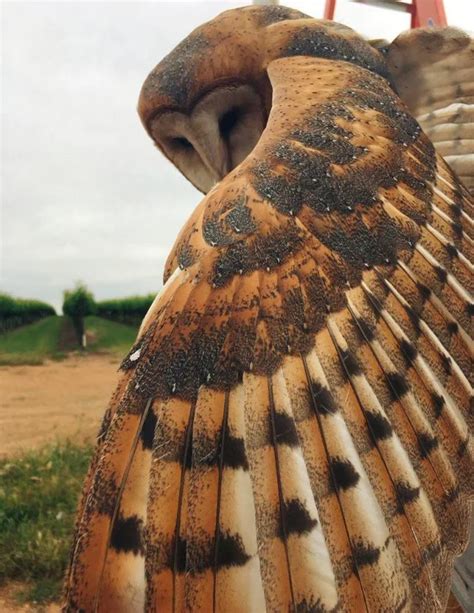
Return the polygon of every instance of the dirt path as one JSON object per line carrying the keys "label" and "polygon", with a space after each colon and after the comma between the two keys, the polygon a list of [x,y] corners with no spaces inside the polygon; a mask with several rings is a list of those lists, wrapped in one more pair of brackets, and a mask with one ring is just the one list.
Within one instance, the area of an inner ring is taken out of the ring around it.
{"label": "dirt path", "polygon": [[96,356],[74,356],[60,362],[49,362],[40,366],[9,366],[0,368],[0,457],[10,456],[22,451],[42,446],[43,444],[68,437],[78,442],[91,439],[96,435],[101,419],[118,378],[117,369],[120,361],[110,356],[104,355]]}

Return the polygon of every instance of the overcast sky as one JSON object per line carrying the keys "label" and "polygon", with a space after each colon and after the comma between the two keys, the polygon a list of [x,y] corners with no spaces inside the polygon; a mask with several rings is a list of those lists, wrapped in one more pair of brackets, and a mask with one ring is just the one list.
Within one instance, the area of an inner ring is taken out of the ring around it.
{"label": "overcast sky", "polygon": [[[176,235],[202,196],[155,149],[141,126],[135,108],[142,81],[155,64],[195,27],[229,8],[249,4],[245,2],[197,1],[191,2],[2,2],[3,15],[2,70],[2,250],[1,289],[18,296],[44,299],[58,307],[62,301],[62,291],[82,279],[99,299],[154,292],[160,288],[164,263]],[[371,37],[393,38],[409,26],[407,15],[338,0],[336,19]],[[474,29],[474,18],[471,0],[444,0],[449,23]],[[283,3],[320,18],[323,13],[324,0],[287,1]]]}

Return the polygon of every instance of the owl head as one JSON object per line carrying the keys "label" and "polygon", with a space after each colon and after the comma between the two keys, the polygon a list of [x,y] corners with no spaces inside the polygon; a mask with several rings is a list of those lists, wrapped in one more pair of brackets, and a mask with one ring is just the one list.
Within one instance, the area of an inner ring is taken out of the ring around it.
{"label": "owl head", "polygon": [[[199,190],[206,193],[229,172],[241,163],[254,148],[265,128],[272,106],[272,86],[268,68],[275,59],[292,56],[307,56],[347,62],[358,65],[387,79],[431,138],[437,144],[436,122],[429,121],[430,112],[456,102],[470,101],[463,85],[467,68],[472,62],[472,41],[470,36],[454,28],[419,28],[401,34],[390,44],[383,41],[368,41],[349,28],[331,21],[313,19],[294,9],[269,5],[246,7],[227,11],[196,29],[153,69],[145,81],[140,94],[138,108],[143,125],[159,149]],[[440,144],[440,153],[451,156],[454,167],[468,185],[473,185],[468,159],[456,150],[453,155]],[[471,119],[462,117],[457,120],[460,130]]]}
{"label": "owl head", "polygon": [[272,89],[266,68],[276,58],[297,55],[307,55],[354,62],[380,74],[385,72],[383,55],[349,28],[333,22],[313,19],[296,10],[279,6],[254,6],[226,11],[213,20],[197,28],[154,68],[145,81],[140,94],[138,109],[143,125],[159,149],[201,192],[206,193],[229,172],[242,162],[255,146],[266,125],[272,103]]}

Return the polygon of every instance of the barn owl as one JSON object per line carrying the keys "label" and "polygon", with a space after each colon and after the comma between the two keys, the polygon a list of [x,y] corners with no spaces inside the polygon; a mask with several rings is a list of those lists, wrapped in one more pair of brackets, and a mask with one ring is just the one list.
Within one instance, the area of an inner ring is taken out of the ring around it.
{"label": "barn owl", "polygon": [[134,612],[139,611],[301,612],[332,611],[442,611],[446,607],[453,562],[467,544],[473,481],[471,356],[473,202],[464,186],[439,154],[396,92],[403,92],[403,42],[381,50],[342,25],[309,18],[294,9],[262,6],[228,11],[194,31],[149,74],[140,93],[139,114],[154,143],[198,189],[206,194],[181,231],[166,264],[163,287],[142,324],[137,340],[122,364],[122,376],[104,418],[79,510],[66,588],[66,611]]}

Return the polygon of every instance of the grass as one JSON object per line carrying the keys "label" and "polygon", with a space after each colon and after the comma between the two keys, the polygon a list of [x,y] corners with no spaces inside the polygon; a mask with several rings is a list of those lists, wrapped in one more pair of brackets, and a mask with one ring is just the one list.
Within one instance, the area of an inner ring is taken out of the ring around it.
{"label": "grass", "polygon": [[16,329],[8,332],[0,336],[0,365],[5,364],[39,364],[43,362],[45,358],[54,356],[61,357],[58,345],[58,341],[63,323],[63,318],[59,316],[51,316],[31,324]]}
{"label": "grass", "polygon": [[[68,351],[79,351],[69,318],[61,316],[51,316],[34,323],[0,335],[0,365],[41,364],[46,359],[61,359],[65,357]],[[118,356],[125,356],[135,340],[137,332],[136,328],[107,320],[94,316],[90,316],[85,319],[86,332],[89,340],[87,349],[87,353],[102,352],[112,353]]]}
{"label": "grass", "polygon": [[85,318],[86,332],[88,336],[88,341],[87,352],[94,352],[103,351],[116,354],[120,356],[125,356],[135,341],[137,334],[137,329],[131,326],[108,320],[95,316],[89,316]]}
{"label": "grass", "polygon": [[46,602],[57,599],[60,595],[65,570],[67,565],[74,521],[75,510],[92,452],[91,446],[79,447],[71,443],[59,443],[14,459],[0,461],[0,581],[19,581],[27,586],[17,595],[19,599],[25,601]]}

